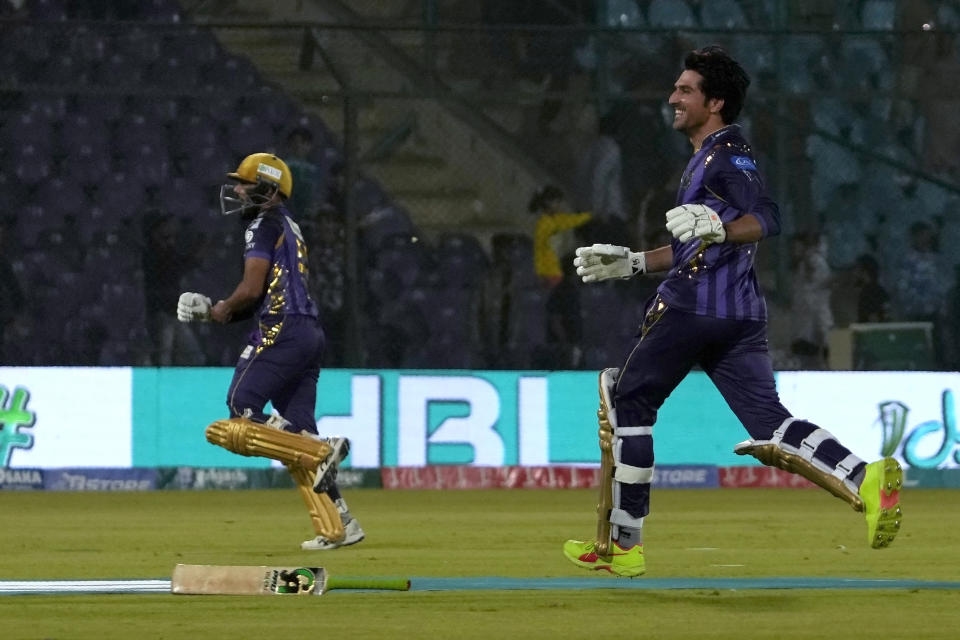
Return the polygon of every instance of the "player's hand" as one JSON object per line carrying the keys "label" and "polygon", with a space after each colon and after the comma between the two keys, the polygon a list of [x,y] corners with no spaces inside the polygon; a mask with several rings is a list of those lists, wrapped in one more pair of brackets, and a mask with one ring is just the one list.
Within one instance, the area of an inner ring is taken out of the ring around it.
{"label": "player's hand", "polygon": [[669,210],[666,214],[666,227],[677,240],[684,242],[696,237],[708,243],[723,243],[726,238],[726,233],[719,215],[711,207],[701,204],[684,204]]}
{"label": "player's hand", "polygon": [[206,322],[210,320],[211,299],[199,293],[187,292],[183,292],[179,299],[177,309],[177,317],[180,322]]}
{"label": "player's hand", "polygon": [[640,252],[633,252],[627,247],[604,244],[595,244],[588,247],[581,247],[576,250],[576,256],[573,264],[577,269],[577,273],[585,283],[595,282],[615,278],[629,278],[638,273],[645,273],[646,268],[644,254]]}

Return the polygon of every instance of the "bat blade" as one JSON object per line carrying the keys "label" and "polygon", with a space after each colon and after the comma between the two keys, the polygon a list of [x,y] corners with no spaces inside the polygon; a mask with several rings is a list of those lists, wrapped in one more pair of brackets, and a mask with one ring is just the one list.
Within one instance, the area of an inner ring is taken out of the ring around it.
{"label": "bat blade", "polygon": [[171,593],[181,595],[321,595],[327,590],[327,571],[321,567],[232,566],[178,564],[174,569],[171,581]]}

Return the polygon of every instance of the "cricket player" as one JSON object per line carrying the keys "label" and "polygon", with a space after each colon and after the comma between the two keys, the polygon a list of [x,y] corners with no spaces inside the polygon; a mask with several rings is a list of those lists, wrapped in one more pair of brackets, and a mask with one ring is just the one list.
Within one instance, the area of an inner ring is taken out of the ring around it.
{"label": "cricket player", "polygon": [[[283,462],[290,471],[311,514],[317,536],[301,544],[303,550],[325,550],[358,543],[365,536],[357,520],[352,517],[336,483],[337,466],[350,450],[347,438],[318,438],[315,417],[317,385],[326,338],[318,317],[318,308],[308,291],[308,249],[300,229],[284,204],[293,187],[290,169],[278,156],[258,152],[246,157],[235,171],[226,175],[233,181],[221,187],[221,209],[224,215],[239,214],[245,224],[242,280],[229,296],[212,304],[209,297],[195,292],[182,293],[178,306],[178,319],[185,322],[210,320],[223,323],[254,317],[257,325],[239,358],[226,398],[230,419],[216,422],[207,428],[207,440],[243,455],[265,456]],[[264,414],[268,401],[280,415]]]}
{"label": "cricket player", "polygon": [[[896,460],[889,458],[867,464],[820,426],[792,416],[779,400],[767,345],[767,309],[757,281],[754,265],[759,240],[780,233],[779,207],[768,196],[749,145],[735,121],[743,105],[749,80],[743,68],[720,47],[713,46],[689,52],[668,101],[674,112],[673,128],[689,137],[694,152],[682,176],[675,208],[666,213],[666,225],[673,237],[670,244],[645,252],[633,252],[627,247],[598,244],[577,249],[574,265],[585,283],[650,272],[669,271],[648,306],[625,361],[619,369],[607,369],[600,374],[600,436],[603,483],[598,511],[598,535],[595,541],[566,541],[563,555],[581,568],[606,571],[621,576],[638,576],[645,572],[642,534],[654,471],[653,429],[660,406],[692,368],[698,364],[711,379],[751,437],[734,447],[735,452],[804,476],[865,513],[869,542],[874,549],[889,545],[899,529],[902,515],[899,503],[902,472]],[[687,426],[695,435],[696,425]]]}

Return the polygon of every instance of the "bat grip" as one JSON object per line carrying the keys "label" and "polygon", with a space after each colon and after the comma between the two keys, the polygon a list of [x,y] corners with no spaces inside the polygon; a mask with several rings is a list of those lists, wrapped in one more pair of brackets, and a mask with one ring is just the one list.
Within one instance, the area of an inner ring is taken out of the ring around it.
{"label": "bat grip", "polygon": [[405,578],[376,578],[354,577],[328,577],[326,586],[328,590],[336,589],[377,590],[391,590],[406,591],[410,589],[410,580]]}

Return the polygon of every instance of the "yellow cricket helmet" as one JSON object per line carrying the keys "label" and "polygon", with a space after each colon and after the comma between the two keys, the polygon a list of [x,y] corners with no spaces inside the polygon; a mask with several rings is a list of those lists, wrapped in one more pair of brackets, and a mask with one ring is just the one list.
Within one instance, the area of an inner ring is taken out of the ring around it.
{"label": "yellow cricket helmet", "polygon": [[282,196],[289,198],[292,192],[292,174],[286,163],[274,154],[266,153],[254,153],[243,159],[236,171],[227,174],[229,178],[246,183],[253,184],[264,182],[275,185]]}

